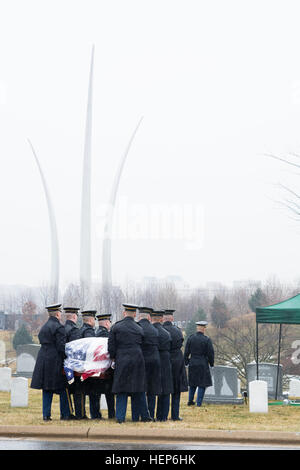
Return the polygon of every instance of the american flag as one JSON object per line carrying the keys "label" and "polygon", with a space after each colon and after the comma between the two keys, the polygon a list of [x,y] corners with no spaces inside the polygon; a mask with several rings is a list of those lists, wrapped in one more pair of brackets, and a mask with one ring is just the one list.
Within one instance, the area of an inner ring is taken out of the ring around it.
{"label": "american flag", "polygon": [[74,379],[74,372],[80,373],[82,381],[90,377],[98,377],[110,367],[112,362],[107,349],[108,338],[96,337],[91,337],[89,338],[84,338],[72,341],[66,344],[65,349],[66,358],[64,361],[64,370],[69,384],[73,383]]}

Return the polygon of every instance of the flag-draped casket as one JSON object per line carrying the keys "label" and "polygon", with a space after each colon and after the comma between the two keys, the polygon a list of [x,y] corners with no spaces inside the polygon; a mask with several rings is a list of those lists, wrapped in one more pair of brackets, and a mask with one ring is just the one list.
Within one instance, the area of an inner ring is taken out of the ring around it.
{"label": "flag-draped casket", "polygon": [[108,338],[100,337],[90,337],[88,338],[84,338],[72,341],[66,344],[65,349],[66,358],[64,361],[64,370],[69,384],[73,383],[74,379],[74,374],[76,375],[80,374],[82,382],[83,381],[90,377],[101,377],[111,367],[112,363],[107,349]]}

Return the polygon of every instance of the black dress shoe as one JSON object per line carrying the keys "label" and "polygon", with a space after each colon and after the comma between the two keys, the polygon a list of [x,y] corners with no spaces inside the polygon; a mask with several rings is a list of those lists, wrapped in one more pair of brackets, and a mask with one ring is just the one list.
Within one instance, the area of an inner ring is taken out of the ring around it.
{"label": "black dress shoe", "polygon": [[52,421],[52,419],[49,415],[48,417],[43,417],[43,420],[46,421]]}
{"label": "black dress shoe", "polygon": [[124,423],[125,420],[121,420],[119,419],[118,418],[117,423],[121,424]]}
{"label": "black dress shoe", "polygon": [[175,418],[170,418],[174,421],[183,421],[183,418],[179,417]]}
{"label": "black dress shoe", "polygon": [[142,418],[141,421],[144,422],[151,422],[154,420],[150,417],[145,417],[147,418]]}
{"label": "black dress shoe", "polygon": [[195,402],[193,401],[188,401],[187,406],[191,406],[195,405]]}

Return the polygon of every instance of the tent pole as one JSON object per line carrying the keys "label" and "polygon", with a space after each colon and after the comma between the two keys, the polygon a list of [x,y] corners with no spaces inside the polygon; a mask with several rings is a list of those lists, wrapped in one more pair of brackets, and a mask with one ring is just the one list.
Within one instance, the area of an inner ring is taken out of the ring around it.
{"label": "tent pole", "polygon": [[256,321],[256,380],[259,380],[259,376],[258,363],[258,324]]}
{"label": "tent pole", "polygon": [[277,373],[276,384],[276,391],[275,398],[277,401],[278,397],[278,381],[279,377],[280,359],[280,354],[281,344],[282,328],[282,324],[280,324],[279,334],[279,338],[278,355]]}

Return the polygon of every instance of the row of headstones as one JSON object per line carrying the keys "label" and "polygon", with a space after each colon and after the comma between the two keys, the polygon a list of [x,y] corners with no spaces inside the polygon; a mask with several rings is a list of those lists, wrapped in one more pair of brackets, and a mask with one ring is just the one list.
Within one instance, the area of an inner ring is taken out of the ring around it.
{"label": "row of headstones", "polygon": [[[204,401],[214,403],[243,403],[243,399],[240,395],[240,382],[238,378],[238,372],[237,368],[225,366],[216,366],[211,369],[212,379],[212,386],[207,388],[205,392]],[[259,365],[259,379],[267,384],[268,398],[275,398],[276,393],[277,373],[277,364],[261,363]],[[247,383],[248,395],[250,395],[250,383],[257,379],[257,372],[256,363],[247,364]],[[279,371],[277,391],[278,398],[282,396],[282,366],[280,366]]]}
{"label": "row of headstones", "polygon": [[[0,392],[11,392],[11,407],[27,407],[28,403],[29,389],[28,378],[24,377],[12,377],[12,369],[8,367],[0,367]],[[101,410],[107,410],[107,404],[106,399],[104,394],[101,394],[101,400],[100,404]]]}
{"label": "row of headstones", "polygon": [[0,391],[5,392],[10,392],[11,396],[11,407],[28,407],[28,378],[22,377],[12,377],[12,372],[11,368],[7,367],[0,367]]}
{"label": "row of headstones", "polygon": [[[19,346],[17,349],[16,377],[12,377],[12,369],[9,367],[0,367],[0,391],[10,392],[11,402],[11,407],[27,407],[28,405],[29,387],[28,380],[32,375],[40,345],[32,344]],[[5,365],[6,361],[5,342],[0,341],[0,363]]]}
{"label": "row of headstones", "polygon": [[[256,412],[268,413],[268,383],[263,380],[254,380],[249,383],[249,412]],[[288,396],[291,397],[295,397],[295,398],[300,396],[300,380],[294,378],[290,380]],[[290,401],[285,399],[283,403],[287,405]]]}

